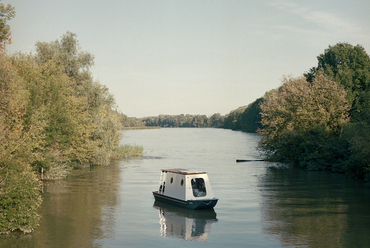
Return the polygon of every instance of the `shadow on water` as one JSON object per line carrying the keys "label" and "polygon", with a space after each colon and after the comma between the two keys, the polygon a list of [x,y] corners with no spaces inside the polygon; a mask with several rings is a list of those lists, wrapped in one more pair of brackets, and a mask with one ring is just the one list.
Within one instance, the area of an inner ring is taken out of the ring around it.
{"label": "shadow on water", "polygon": [[211,228],[211,224],[218,221],[216,213],[213,209],[195,210],[191,210],[171,205],[163,202],[155,201],[153,207],[157,209],[158,211],[160,227],[160,235],[163,237],[180,238],[189,241],[206,241],[209,234]]}
{"label": "shadow on water", "polygon": [[50,181],[44,183],[44,192],[42,196],[44,200],[40,210],[41,218],[40,226],[36,228],[34,232],[29,234],[24,234],[20,232],[15,232],[10,235],[4,235],[0,237],[0,247],[14,248],[23,247],[21,248],[36,247],[40,248],[59,247],[102,247],[94,243],[94,240],[105,238],[111,234],[114,234],[115,222],[114,216],[116,207],[119,203],[118,194],[118,186],[120,182],[119,173],[119,168],[117,163],[112,163],[109,168],[96,166],[86,169],[74,171],[64,180]]}
{"label": "shadow on water", "polygon": [[271,166],[266,169],[266,173],[261,176],[259,186],[262,198],[261,203],[262,220],[265,224],[262,231],[276,237],[283,246],[304,247],[370,247],[370,226],[368,225],[370,216],[370,207],[369,190],[343,175],[326,172],[308,171],[302,169],[283,166]]}

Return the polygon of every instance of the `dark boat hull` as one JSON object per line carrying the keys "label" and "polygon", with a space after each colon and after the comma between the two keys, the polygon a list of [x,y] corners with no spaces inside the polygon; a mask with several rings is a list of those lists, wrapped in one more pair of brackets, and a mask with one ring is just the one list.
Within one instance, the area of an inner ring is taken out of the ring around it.
{"label": "dark boat hull", "polygon": [[219,199],[201,200],[191,200],[185,201],[171,197],[161,194],[159,194],[157,190],[153,194],[156,200],[172,204],[189,209],[194,209],[192,210],[199,209],[207,209],[212,208],[217,204],[218,200]]}

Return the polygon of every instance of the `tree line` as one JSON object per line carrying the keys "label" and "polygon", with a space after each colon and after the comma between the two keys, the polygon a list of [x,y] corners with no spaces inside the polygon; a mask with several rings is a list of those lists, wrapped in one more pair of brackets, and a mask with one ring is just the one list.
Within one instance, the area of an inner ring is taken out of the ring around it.
{"label": "tree line", "polygon": [[258,104],[262,101],[262,97],[248,106],[244,106],[232,111],[226,115],[221,115],[220,113],[216,113],[210,116],[204,115],[192,115],[188,114],[172,115],[167,115],[161,114],[157,116],[152,116],[140,118],[134,117],[129,117],[121,113],[120,118],[123,127],[141,128],[148,127],[170,127],[174,128],[179,127],[204,128],[212,127],[215,128],[222,128],[236,130],[240,130],[246,132],[256,132],[261,126],[261,121],[259,113],[260,109]]}
{"label": "tree line", "polygon": [[16,16],[13,6],[0,3],[0,162],[0,234],[15,230],[30,232],[37,226],[40,218],[37,212],[42,202],[41,195],[41,182],[38,177],[42,171],[44,179],[64,178],[72,168],[79,168],[85,165],[107,165],[111,159],[122,155],[127,150],[130,154],[139,155],[135,150],[117,146],[121,136],[119,131],[122,126],[120,120],[121,116],[117,113],[114,99],[105,86],[94,80],[90,69],[94,62],[94,55],[80,50],[76,34],[68,32],[59,39],[51,42],[36,42],[34,53],[17,53],[9,55],[5,47],[11,43],[10,28],[6,22]]}
{"label": "tree line", "polygon": [[185,114],[175,115],[163,115],[163,114],[156,116],[142,117],[144,118],[128,117],[121,113],[121,122],[124,127],[176,127],[174,128],[181,127],[194,127],[198,128],[211,127],[219,128],[223,127],[223,122],[225,117],[218,113],[216,113],[209,117],[205,115],[192,115],[188,114],[184,115]]}

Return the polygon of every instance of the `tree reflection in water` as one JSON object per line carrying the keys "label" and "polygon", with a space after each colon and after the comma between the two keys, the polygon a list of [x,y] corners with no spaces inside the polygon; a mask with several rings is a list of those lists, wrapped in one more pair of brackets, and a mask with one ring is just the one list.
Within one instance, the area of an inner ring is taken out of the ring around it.
{"label": "tree reflection in water", "polygon": [[31,234],[13,233],[10,235],[1,237],[0,247],[36,247],[40,248],[55,247],[67,247],[71,248],[84,247],[102,247],[96,241],[114,236],[116,207],[118,203],[118,189],[120,181],[118,164],[113,162],[108,168],[96,166],[86,170],[75,171],[65,180],[53,181],[44,183],[44,201],[41,208],[42,217],[40,226]]}
{"label": "tree reflection in water", "polygon": [[[367,190],[360,185],[349,187],[349,184],[354,184],[356,183],[342,175],[325,172],[308,171],[297,168],[293,168],[286,166],[278,165],[268,167],[265,174],[261,176],[259,186],[262,198],[261,203],[262,220],[264,224],[263,231],[277,237],[283,246],[287,246],[300,247],[304,246],[313,247],[370,247],[370,208],[363,210],[364,201],[368,202],[367,206],[370,206],[370,199]],[[357,207],[362,208],[359,213]]]}

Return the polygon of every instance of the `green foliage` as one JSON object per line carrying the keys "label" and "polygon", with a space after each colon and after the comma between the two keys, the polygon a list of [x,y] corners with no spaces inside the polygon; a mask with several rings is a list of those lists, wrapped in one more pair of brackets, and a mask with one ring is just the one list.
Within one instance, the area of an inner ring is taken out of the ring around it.
{"label": "green foliage", "polygon": [[[269,159],[292,163],[312,169],[330,169],[326,163],[327,158],[340,159],[337,154],[333,153],[331,157],[327,155],[334,151],[331,150],[332,144],[339,141],[332,137],[339,136],[348,120],[348,105],[346,99],[346,91],[335,82],[323,75],[317,75],[310,84],[304,77],[294,78],[284,78],[283,85],[277,90],[272,91],[267,94],[265,99],[260,105],[262,112],[262,123],[264,127],[258,131],[262,136],[259,146],[265,152]],[[313,165],[317,163],[316,167]]]}
{"label": "green foliage", "polygon": [[141,118],[142,122],[147,126],[173,127],[221,127],[223,121],[223,117],[219,114],[214,114],[209,118],[205,115],[191,115],[187,114],[187,115],[182,114],[180,115],[160,115],[156,117],[149,117]]}
{"label": "green foliage", "polygon": [[10,32],[10,28],[8,24],[6,22],[11,19],[14,18],[15,14],[14,6],[13,8],[9,3],[6,7],[3,3],[0,3],[0,51],[3,52],[7,43],[11,44]]}
{"label": "green foliage", "polygon": [[353,46],[347,43],[339,43],[334,46],[329,46],[324,53],[318,56],[318,66],[311,68],[309,72],[305,74],[306,78],[311,81],[318,75],[323,73],[342,85],[347,92],[347,99],[351,108],[350,113],[353,120],[360,119],[365,107],[369,104],[370,78],[370,58],[363,47],[359,45]]}
{"label": "green foliage", "polygon": [[341,173],[346,172],[345,168],[343,167],[343,163],[348,160],[349,156],[348,143],[345,139],[340,138],[340,136],[331,133],[327,131],[324,127],[320,126],[316,126],[316,127],[302,134],[301,143],[296,144],[300,147],[300,156],[297,156],[298,159],[294,162],[299,166],[311,170],[328,170]]}
{"label": "green foliage", "polygon": [[264,98],[259,98],[252,103],[245,107],[241,107],[231,112],[226,116],[224,121],[222,125],[223,128],[235,130],[240,130],[246,132],[251,132],[251,133],[255,132],[262,127],[261,120],[261,114],[260,103],[263,102]]}
{"label": "green foliage", "polygon": [[238,120],[241,124],[241,130],[245,132],[255,132],[259,129],[262,128],[261,119],[261,110],[260,105],[263,101],[265,99],[261,98],[259,98],[249,105],[241,115],[239,120]]}
{"label": "green foliage", "polygon": [[208,126],[217,128],[221,128],[222,127],[224,123],[224,118],[226,118],[219,113],[216,113],[214,114],[207,120]]}
{"label": "green foliage", "polygon": [[75,79],[79,84],[81,80],[91,75],[86,76],[83,72],[88,72],[89,68],[94,64],[93,60],[94,56],[89,53],[79,51],[78,40],[76,39],[77,35],[71,32],[68,32],[62,36],[60,41],[58,40],[51,42],[36,42],[36,57],[35,59],[37,63],[44,63],[53,59],[55,59],[64,66],[64,70],[66,75],[70,77]]}
{"label": "green foliage", "polygon": [[75,34],[68,32],[59,40],[52,42],[37,42],[35,55],[27,55],[19,54],[15,56],[13,62],[19,69],[19,73],[24,79],[26,87],[29,91],[31,104],[26,119],[33,115],[36,109],[43,112],[48,123],[44,133],[45,137],[39,149],[44,154],[40,159],[42,165],[46,161],[51,165],[59,164],[62,168],[66,163],[76,167],[74,163],[84,164],[85,163],[105,165],[109,163],[111,154],[118,144],[120,124],[118,113],[114,110],[115,105],[113,96],[109,94],[108,89],[99,83],[94,81],[89,69],[93,64],[93,56],[88,53],[79,51],[78,42]]}
{"label": "green foliage", "polygon": [[30,166],[30,165],[37,157],[30,152],[36,146],[32,139],[38,136],[44,127],[44,123],[35,118],[30,119],[26,127],[22,119],[26,113],[28,97],[28,92],[23,88],[22,81],[8,59],[4,54],[0,54],[0,233],[4,233],[18,229],[24,232],[30,232],[38,224],[39,218],[37,210],[41,203],[40,190],[41,186]]}
{"label": "green foliage", "polygon": [[119,116],[112,110],[107,108],[107,106],[103,106],[101,114],[94,116],[94,122],[97,124],[98,128],[95,132],[92,133],[92,139],[99,142],[99,145],[95,151],[93,156],[90,161],[93,164],[104,165],[108,165],[111,157],[114,150],[118,145],[121,135],[119,132],[121,126],[119,122]]}
{"label": "green foliage", "polygon": [[42,166],[46,172],[49,168],[51,163],[63,163],[72,159],[76,158],[81,162],[86,162],[92,155],[94,151],[94,143],[89,139],[91,132],[95,130],[93,125],[89,119],[85,101],[84,99],[73,96],[73,81],[65,74],[63,66],[54,59],[48,61],[40,64],[35,62],[33,56],[21,54],[18,54],[13,57],[13,64],[17,66],[19,75],[23,78],[24,85],[30,93],[30,103],[25,118],[26,122],[38,112],[43,113],[43,118],[47,124],[43,133],[35,142],[39,144],[36,150],[42,153],[38,161],[33,164],[37,167]]}
{"label": "green foliage", "polygon": [[232,111],[227,115],[225,117],[223,125],[223,128],[235,130],[241,130],[242,125],[240,121],[242,114],[247,108],[247,106],[242,106],[237,109]]}
{"label": "green foliage", "polygon": [[[78,42],[75,34],[68,32],[60,39],[62,40],[48,43],[42,42],[36,43],[36,61],[40,61],[45,62],[55,58],[64,66],[66,75],[73,80],[72,88],[74,89],[73,94],[77,99],[83,99],[83,103],[88,103],[82,107],[87,111],[88,119],[81,120],[86,127],[89,122],[91,125],[88,132],[80,129],[80,135],[89,134],[90,143],[84,149],[89,155],[82,159],[90,157],[88,162],[94,164],[107,165],[110,160],[110,156],[113,150],[118,146],[118,142],[120,135],[118,131],[121,126],[117,112],[114,110],[115,106],[115,102],[113,97],[109,92],[107,88],[99,83],[94,81],[89,69],[93,64],[93,56],[86,52],[79,51]],[[76,156],[78,152],[72,155]],[[93,149],[92,154],[89,152]]]}
{"label": "green foliage", "polygon": [[0,173],[2,180],[0,181],[2,185],[1,189],[0,206],[0,233],[6,233],[10,231],[19,230],[26,232],[30,232],[38,225],[40,216],[37,213],[38,208],[41,204],[42,200],[40,194],[41,186],[34,173],[29,168],[22,171],[14,170],[9,170],[5,173],[3,172],[4,168],[2,168]]}
{"label": "green foliage", "polygon": [[[93,80],[89,68],[93,63],[93,56],[88,53],[79,51],[75,34],[68,32],[58,41],[47,43],[40,42],[36,44],[36,54],[16,54],[9,58],[3,53],[6,43],[10,43],[10,36],[9,27],[5,22],[14,16],[14,8],[0,4],[0,148],[0,233],[7,233],[14,230],[20,230],[24,232],[31,232],[38,224],[40,218],[37,211],[42,201],[40,194],[41,188],[41,183],[37,178],[35,172],[47,171],[43,179],[64,178],[72,168],[79,168],[84,164],[108,164],[118,145],[120,135],[118,131],[121,126],[112,95],[110,95],[106,87]],[[142,154],[142,149],[136,148],[130,155],[137,156]]]}
{"label": "green foliage", "polygon": [[[324,53],[318,56],[318,66],[313,68],[305,75],[308,80],[312,82],[317,76],[324,74],[338,82],[347,92],[347,97],[350,107],[351,122],[346,125],[343,131],[342,139],[347,145],[347,150],[341,151],[346,154],[346,158],[341,161],[341,170],[353,177],[363,179],[370,187],[370,165],[368,161],[370,160],[370,130],[369,126],[370,122],[370,58],[363,47],[359,45],[353,46],[347,43],[339,43],[334,46],[329,46]],[[339,148],[336,149],[331,152],[335,153]]]}
{"label": "green foliage", "polygon": [[294,78],[284,78],[282,86],[277,90],[270,93],[261,105],[262,115],[262,123],[264,128],[259,132],[265,137],[270,139],[276,137],[278,138],[283,137],[286,132],[293,132],[307,131],[318,125],[325,127],[325,129],[334,133],[341,131],[344,125],[348,120],[348,105],[346,99],[346,91],[335,82],[323,75],[319,75],[314,78],[312,83],[306,81],[304,77]]}
{"label": "green foliage", "polygon": [[354,123],[350,123],[345,129],[343,135],[349,143],[349,147],[351,155],[348,161],[346,161],[345,166],[346,172],[350,175],[357,178],[365,179],[365,182],[370,185],[370,122],[370,108],[367,108],[364,112],[362,117],[362,121]]}
{"label": "green foliage", "polygon": [[120,116],[120,122],[122,123],[122,127],[144,127],[145,125],[145,124],[141,119],[134,117],[128,117],[128,116],[121,113]]}
{"label": "green foliage", "polygon": [[113,152],[112,158],[125,158],[134,157],[138,157],[142,156],[143,152],[143,147],[135,145],[120,145],[120,146],[116,148]]}

